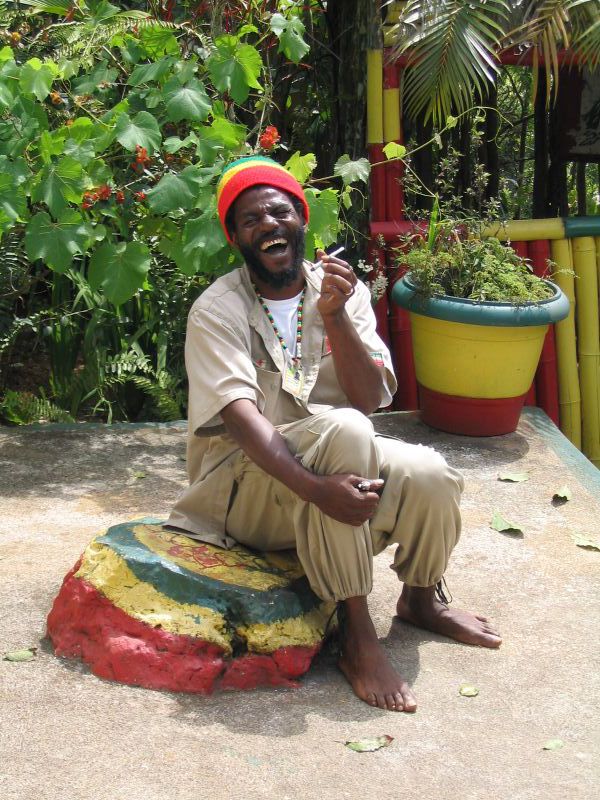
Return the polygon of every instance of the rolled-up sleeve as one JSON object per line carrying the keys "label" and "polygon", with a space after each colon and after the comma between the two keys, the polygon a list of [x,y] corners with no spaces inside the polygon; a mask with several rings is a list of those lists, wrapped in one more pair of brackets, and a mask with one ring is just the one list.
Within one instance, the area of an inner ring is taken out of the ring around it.
{"label": "rolled-up sleeve", "polygon": [[254,402],[261,412],[264,406],[264,396],[258,385],[256,372],[249,349],[249,341],[226,320],[208,309],[196,307],[191,310],[188,320],[185,350],[185,357],[189,386],[189,402],[188,417],[191,430],[199,436],[213,435],[222,422],[220,411],[236,399],[248,399]]}

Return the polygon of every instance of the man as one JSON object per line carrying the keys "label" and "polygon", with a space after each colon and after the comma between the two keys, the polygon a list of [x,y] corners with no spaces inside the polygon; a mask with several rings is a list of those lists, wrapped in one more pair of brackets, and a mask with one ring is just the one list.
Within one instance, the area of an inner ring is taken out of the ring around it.
{"label": "man", "polygon": [[186,360],[189,382],[189,426],[188,467],[191,483],[177,503],[168,522],[203,539],[227,548],[235,541],[259,550],[295,548],[313,590],[321,599],[337,601],[342,616],[340,667],[359,699],[387,710],[415,711],[415,697],[405,681],[393,669],[379,643],[366,603],[372,587],[373,556],[392,544],[397,545],[392,567],[404,585],[395,610],[402,620],[470,644],[497,648],[502,640],[486,619],[450,608],[435,596],[460,530],[459,504],[463,480],[435,450],[376,435],[367,415],[388,404],[396,387],[389,353],[376,332],[369,292],[345,261],[317,252],[323,265],[315,270],[304,259],[304,238],[310,213],[300,184],[283,168],[268,158],[252,157],[233,162],[223,173],[217,189],[218,212],[228,240],[243,254],[245,266],[219,279],[197,299],[190,312],[186,343]]}

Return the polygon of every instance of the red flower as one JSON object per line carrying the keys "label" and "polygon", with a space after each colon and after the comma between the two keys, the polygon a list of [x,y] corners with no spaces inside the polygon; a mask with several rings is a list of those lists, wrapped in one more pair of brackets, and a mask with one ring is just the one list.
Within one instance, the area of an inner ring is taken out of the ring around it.
{"label": "red flower", "polygon": [[259,138],[260,147],[265,150],[271,150],[278,143],[281,138],[276,127],[274,126],[267,126]]}
{"label": "red flower", "polygon": [[137,191],[133,193],[135,197],[138,202],[142,202],[146,200],[146,196],[145,192],[141,191]]}
{"label": "red flower", "polygon": [[121,204],[125,202],[125,195],[123,191],[119,190],[115,193],[115,197],[117,204]]}
{"label": "red flower", "polygon": [[92,207],[99,198],[99,194],[96,192],[86,191],[83,195],[82,209],[87,210]]}
{"label": "red flower", "polygon": [[100,200],[108,200],[112,194],[112,190],[110,186],[105,184],[97,187],[97,195]]}
{"label": "red flower", "polygon": [[151,159],[148,155],[147,149],[139,145],[136,145],[136,162],[143,164],[150,163]]}

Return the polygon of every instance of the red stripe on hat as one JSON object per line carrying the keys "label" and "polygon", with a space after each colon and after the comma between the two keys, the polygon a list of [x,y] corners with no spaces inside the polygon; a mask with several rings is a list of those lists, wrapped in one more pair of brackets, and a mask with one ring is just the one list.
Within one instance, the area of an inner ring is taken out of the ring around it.
{"label": "red stripe on hat", "polygon": [[224,187],[218,202],[218,213],[224,231],[228,241],[232,243],[225,224],[225,219],[230,207],[243,191],[257,185],[266,185],[281,189],[296,197],[302,202],[305,216],[305,222],[309,221],[309,208],[301,186],[297,180],[290,174],[280,169],[272,168],[267,165],[254,165],[242,170],[232,177]]}

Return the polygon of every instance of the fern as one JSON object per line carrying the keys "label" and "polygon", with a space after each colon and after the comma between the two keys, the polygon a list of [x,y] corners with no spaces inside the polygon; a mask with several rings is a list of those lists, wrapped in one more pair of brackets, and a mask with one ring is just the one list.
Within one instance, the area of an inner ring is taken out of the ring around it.
{"label": "fern", "polygon": [[71,422],[75,421],[70,414],[44,397],[38,397],[29,392],[22,392],[7,390],[0,403],[0,415],[6,422],[17,425],[25,425],[35,423]]}
{"label": "fern", "polygon": [[130,381],[150,398],[161,421],[172,421],[180,419],[184,416],[184,393],[178,386],[179,381],[165,370],[160,370],[152,378],[141,376],[131,376]]}

